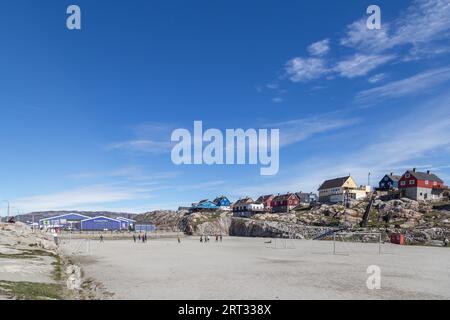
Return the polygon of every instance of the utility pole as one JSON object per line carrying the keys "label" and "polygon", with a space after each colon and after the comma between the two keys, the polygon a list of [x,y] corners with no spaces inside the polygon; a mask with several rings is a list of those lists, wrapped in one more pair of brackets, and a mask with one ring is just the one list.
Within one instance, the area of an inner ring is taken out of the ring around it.
{"label": "utility pole", "polygon": [[8,204],[7,209],[7,213],[6,222],[8,222],[10,213],[10,204],[9,200],[4,200],[1,202],[6,202]]}

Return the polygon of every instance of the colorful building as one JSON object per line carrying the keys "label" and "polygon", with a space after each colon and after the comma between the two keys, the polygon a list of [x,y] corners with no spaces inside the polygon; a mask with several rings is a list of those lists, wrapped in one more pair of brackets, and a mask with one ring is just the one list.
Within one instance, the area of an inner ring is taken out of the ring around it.
{"label": "colorful building", "polygon": [[398,189],[398,185],[399,181],[401,178],[401,176],[395,175],[392,173],[388,174],[387,174],[380,180],[379,185],[379,190],[385,191],[394,190]]}
{"label": "colorful building", "polygon": [[319,202],[326,203],[333,203],[344,202],[351,199],[356,200],[364,199],[371,191],[371,186],[360,186],[359,188],[354,179],[350,176],[346,176],[325,181],[318,190],[319,192]]}
{"label": "colorful building", "polygon": [[272,202],[275,196],[276,195],[270,194],[272,195],[264,195],[259,197],[256,201],[256,203],[258,203],[263,204],[264,208],[264,211],[269,212],[273,211],[272,210]]}
{"label": "colorful building", "polygon": [[272,201],[272,212],[275,213],[287,213],[289,212],[300,204],[300,200],[295,193],[288,193],[287,194],[279,195],[275,196],[273,200]]}
{"label": "colorful building", "polygon": [[96,216],[98,217],[89,218],[81,221],[81,230],[86,231],[114,231],[121,230],[122,228],[122,222],[125,222],[123,221],[118,219],[102,216]]}
{"label": "colorful building", "polygon": [[80,223],[81,221],[89,218],[89,216],[84,215],[76,213],[67,213],[69,214],[60,215],[48,218],[40,219],[38,224],[41,229],[43,228],[48,229],[48,228],[71,229],[80,229]]}
{"label": "colorful building", "polygon": [[220,196],[222,197],[217,197],[213,202],[220,210],[224,210],[228,211],[231,210],[231,201],[226,197],[224,196]]}
{"label": "colorful building", "polygon": [[400,179],[399,182],[399,188],[401,196],[414,200],[437,200],[442,199],[444,191],[446,188],[443,181],[437,176],[429,171],[425,172],[418,172],[414,167],[414,169],[406,171]]}

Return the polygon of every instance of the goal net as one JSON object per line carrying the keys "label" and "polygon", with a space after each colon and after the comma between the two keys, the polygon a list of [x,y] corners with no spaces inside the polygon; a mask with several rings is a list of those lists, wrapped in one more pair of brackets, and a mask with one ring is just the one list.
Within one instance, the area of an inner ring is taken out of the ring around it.
{"label": "goal net", "polygon": [[367,254],[371,255],[378,254],[378,255],[382,254],[382,238],[381,233],[357,232],[336,232],[332,237],[332,253],[336,255],[363,255]]}

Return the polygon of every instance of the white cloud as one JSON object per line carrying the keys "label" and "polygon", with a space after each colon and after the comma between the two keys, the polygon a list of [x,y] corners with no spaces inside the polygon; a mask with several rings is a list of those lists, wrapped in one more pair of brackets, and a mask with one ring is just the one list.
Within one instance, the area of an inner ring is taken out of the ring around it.
{"label": "white cloud", "polygon": [[324,115],[281,122],[273,124],[272,127],[280,129],[280,146],[282,147],[303,141],[315,135],[336,130],[354,125],[361,121],[359,120],[361,119],[348,117],[346,118],[338,118],[335,113]]}
{"label": "white cloud", "polygon": [[368,82],[374,84],[384,80],[386,78],[386,74],[382,73],[380,73],[375,75],[374,75],[368,79]]}
{"label": "white cloud", "polygon": [[311,55],[320,57],[323,56],[328,53],[330,49],[329,42],[330,42],[329,39],[324,39],[324,40],[316,42],[312,44],[308,47],[308,50]]}
{"label": "white cloud", "polygon": [[389,61],[393,60],[396,57],[392,55],[371,55],[355,54],[355,55],[342,61],[338,62],[334,70],[339,73],[340,76],[350,78],[367,75],[371,71]]}
{"label": "white cloud", "polygon": [[136,152],[159,153],[164,153],[170,151],[172,145],[170,141],[155,141],[147,139],[142,139],[140,140],[132,140],[121,142],[111,144],[106,148],[109,150],[122,150]]}
{"label": "white cloud", "polygon": [[104,205],[110,203],[129,200],[146,199],[151,198],[150,192],[157,189],[151,189],[113,185],[95,185],[91,186],[83,187],[71,190],[27,197],[15,200],[13,204],[25,211],[54,210],[62,210],[66,209],[73,210],[83,207],[102,204]]}
{"label": "white cloud", "polygon": [[[431,100],[426,104],[414,109],[407,115],[401,119],[397,119],[385,124],[381,129],[380,134],[375,135],[375,139],[367,142],[365,148],[349,151],[347,143],[342,144],[342,152],[339,156],[335,155],[328,157],[306,159],[296,165],[286,168],[277,176],[262,180],[257,183],[242,185],[234,185],[230,193],[238,195],[246,194],[256,196],[261,194],[293,191],[311,191],[316,192],[320,184],[326,179],[351,174],[359,184],[367,183],[368,174],[370,171],[373,185],[387,172],[393,172],[400,173],[412,167],[427,169],[440,168],[436,162],[432,166],[434,152],[439,152],[439,158],[443,159],[450,156],[450,119],[448,115],[448,107],[450,103],[450,95]],[[407,126],[414,122],[414,130],[398,130],[403,126]],[[443,178],[447,176],[445,171],[438,174]],[[395,132],[395,134],[383,134],[386,132]]]}
{"label": "white cloud", "polygon": [[323,56],[329,51],[329,38],[312,44],[307,48],[312,57],[305,58],[299,57],[290,60],[286,65],[286,74],[292,82],[303,82],[318,79],[324,76],[331,80],[336,74],[342,77],[351,78],[365,76],[370,72],[390,62],[405,62],[432,57],[450,52],[448,44],[450,40],[450,4],[448,0],[415,0],[397,18],[390,22],[382,21],[382,30],[369,30],[366,25],[366,16],[347,26],[345,36],[339,40],[341,45],[355,50],[354,55],[325,60]]}
{"label": "white cloud", "polygon": [[292,59],[286,63],[286,73],[291,81],[296,82],[301,82],[309,80],[313,80],[321,77],[327,73],[328,71],[323,60],[319,58],[305,58],[297,57]]}
{"label": "white cloud", "polygon": [[283,100],[281,97],[274,97],[272,100],[272,102],[276,103],[280,103],[284,101]]}
{"label": "white cloud", "polygon": [[[382,30],[369,30],[366,26],[365,18],[359,20],[351,24],[347,28],[347,32],[345,37],[341,39],[340,43],[345,46],[351,47],[362,51],[381,52],[401,46],[409,45],[411,50],[410,53],[420,54],[422,50],[428,47],[434,42],[450,39],[450,3],[446,0],[416,0],[395,20],[392,23],[382,22]],[[439,50],[434,52],[439,55]]]}
{"label": "white cloud", "polygon": [[446,81],[450,80],[450,67],[445,67],[431,70],[417,74],[411,77],[401,80],[391,82],[385,85],[359,92],[356,97],[356,100],[360,102],[373,102],[380,101],[387,98],[395,98],[414,94],[437,85]]}

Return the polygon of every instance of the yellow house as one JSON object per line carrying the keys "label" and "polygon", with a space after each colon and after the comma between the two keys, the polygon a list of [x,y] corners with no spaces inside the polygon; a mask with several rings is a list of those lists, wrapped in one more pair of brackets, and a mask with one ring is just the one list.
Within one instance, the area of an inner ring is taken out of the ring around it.
{"label": "yellow house", "polygon": [[370,191],[370,187],[367,186],[359,187],[355,181],[351,176],[344,177],[328,180],[323,183],[318,190],[319,192],[319,202],[329,202],[333,203],[338,202],[343,202],[346,196],[352,199],[360,199],[365,198]]}

